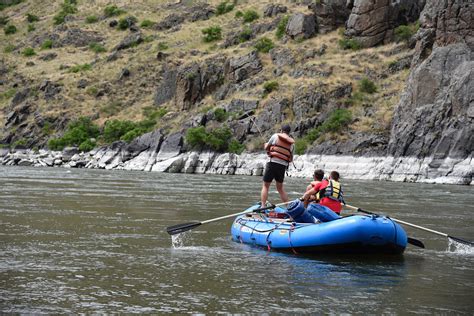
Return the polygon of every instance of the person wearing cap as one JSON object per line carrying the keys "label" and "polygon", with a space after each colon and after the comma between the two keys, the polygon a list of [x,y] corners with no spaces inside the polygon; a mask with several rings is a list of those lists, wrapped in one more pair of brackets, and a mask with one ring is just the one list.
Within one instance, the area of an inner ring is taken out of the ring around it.
{"label": "person wearing cap", "polygon": [[270,158],[265,167],[265,170],[263,176],[263,183],[261,193],[261,206],[264,207],[267,201],[269,188],[274,179],[276,183],[276,187],[282,201],[284,202],[288,202],[288,196],[284,189],[283,184],[285,173],[290,163],[293,159],[294,144],[294,140],[289,134],[291,130],[290,126],[285,124],[281,128],[280,132],[272,135],[268,142],[264,144],[264,148]]}

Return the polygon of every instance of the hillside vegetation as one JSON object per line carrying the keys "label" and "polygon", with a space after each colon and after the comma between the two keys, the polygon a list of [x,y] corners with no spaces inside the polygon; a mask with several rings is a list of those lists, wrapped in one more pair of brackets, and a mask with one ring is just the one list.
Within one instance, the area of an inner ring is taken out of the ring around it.
{"label": "hillside vegetation", "polygon": [[[344,26],[318,34],[292,34],[287,21],[297,13],[307,16],[313,12],[307,5],[292,3],[274,14],[265,14],[272,1],[209,1],[205,4],[194,1],[107,1],[78,0],[46,1],[9,1],[0,10],[0,22],[3,29],[0,35],[0,140],[4,146],[48,147],[58,149],[70,145],[83,145],[85,150],[121,139],[126,141],[159,127],[166,133],[204,133],[203,140],[191,142],[188,146],[209,147],[216,150],[237,152],[260,149],[263,138],[274,132],[281,123],[290,123],[298,140],[297,153],[303,153],[319,144],[350,140],[355,135],[388,135],[393,113],[408,74],[411,53],[406,43],[416,29],[414,24],[398,31],[394,42],[365,49],[355,40],[345,37]],[[214,143],[205,134],[221,127],[223,138],[232,142],[231,148]],[[71,131],[80,120],[94,126],[94,133],[71,136]]]}

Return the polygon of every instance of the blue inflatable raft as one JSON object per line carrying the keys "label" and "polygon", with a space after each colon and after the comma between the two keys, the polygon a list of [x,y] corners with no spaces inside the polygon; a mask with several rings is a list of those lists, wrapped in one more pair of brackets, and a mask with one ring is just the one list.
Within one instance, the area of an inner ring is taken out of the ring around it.
{"label": "blue inflatable raft", "polygon": [[[340,218],[325,222],[311,223],[299,223],[287,218],[271,218],[266,214],[250,212],[239,216],[234,221],[231,229],[232,239],[238,242],[280,251],[288,251],[296,253],[311,253],[364,254],[368,253],[383,254],[402,254],[407,245],[407,235],[403,228],[389,218],[383,216],[369,215],[354,215]],[[286,210],[277,207],[276,212],[285,212]],[[256,205],[247,209],[250,211],[260,206]]]}

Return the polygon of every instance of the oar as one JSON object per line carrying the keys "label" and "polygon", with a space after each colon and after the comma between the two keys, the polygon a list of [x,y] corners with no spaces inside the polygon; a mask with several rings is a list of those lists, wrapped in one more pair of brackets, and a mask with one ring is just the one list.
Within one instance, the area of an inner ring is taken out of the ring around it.
{"label": "oar", "polygon": [[[410,223],[390,217],[390,219],[398,223],[406,225],[415,228],[429,232],[445,237],[470,246],[474,246],[474,242],[472,242],[456,237],[447,234],[442,232],[437,231],[424,227]],[[345,206],[358,212],[360,212],[373,215],[379,215],[368,211],[364,210],[360,208],[349,205],[346,204]]]}
{"label": "oar", "polygon": [[197,221],[181,224],[170,226],[166,228],[168,234],[173,235],[181,233],[195,228],[201,225],[221,220],[252,212],[260,212],[265,210],[272,209],[278,206],[289,204],[291,201],[265,207],[249,210],[228,215],[203,221]]}

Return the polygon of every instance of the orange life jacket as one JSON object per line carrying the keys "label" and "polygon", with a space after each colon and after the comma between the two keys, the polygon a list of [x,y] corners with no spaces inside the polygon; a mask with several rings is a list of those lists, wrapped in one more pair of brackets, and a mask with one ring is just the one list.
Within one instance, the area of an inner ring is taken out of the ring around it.
{"label": "orange life jacket", "polygon": [[284,133],[278,133],[277,136],[278,136],[276,142],[270,146],[268,153],[270,157],[274,158],[278,158],[288,162],[292,162],[293,156],[291,150],[291,146],[295,141],[288,135]]}

